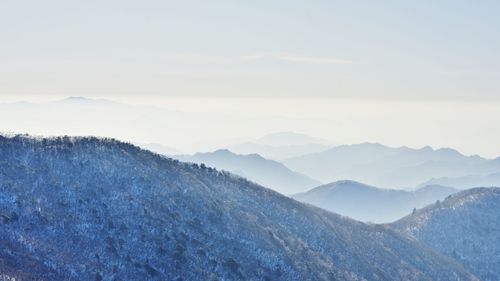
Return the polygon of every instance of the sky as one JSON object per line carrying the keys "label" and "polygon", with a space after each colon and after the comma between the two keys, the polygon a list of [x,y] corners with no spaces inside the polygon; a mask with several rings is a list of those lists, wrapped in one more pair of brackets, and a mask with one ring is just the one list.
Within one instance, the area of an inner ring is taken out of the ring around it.
{"label": "sky", "polygon": [[[211,126],[193,119],[189,132],[179,127],[173,138],[143,130],[136,131],[128,138],[177,145],[198,141],[246,137],[256,137],[276,131],[296,131],[342,142],[378,141],[392,145],[422,146],[426,145],[456,147],[467,153],[492,157],[500,155],[500,113],[500,31],[500,1],[321,1],[268,0],[242,1],[129,1],[53,1],[1,0],[0,8],[0,104],[15,101],[51,101],[73,96],[110,99],[134,105],[161,105],[166,109],[193,113],[202,112],[214,122]],[[23,117],[13,110],[0,121],[0,130],[31,132],[41,134],[67,132],[78,134],[106,132],[54,126],[46,129],[28,125],[34,116]],[[14,116],[27,119],[12,123],[7,120]],[[124,131],[109,133],[118,137],[127,137]]]}
{"label": "sky", "polygon": [[0,75],[0,95],[122,96],[127,95],[230,97],[281,97],[441,99],[498,99],[500,87],[500,32],[499,1],[321,1],[267,0],[245,1],[225,0],[205,1],[129,1],[53,1],[2,0],[0,4]]}

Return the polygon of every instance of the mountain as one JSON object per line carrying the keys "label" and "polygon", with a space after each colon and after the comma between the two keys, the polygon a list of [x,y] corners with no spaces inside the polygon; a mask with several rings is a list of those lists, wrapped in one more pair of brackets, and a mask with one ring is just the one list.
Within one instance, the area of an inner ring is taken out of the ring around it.
{"label": "mountain", "polygon": [[239,154],[251,154],[255,153],[272,160],[281,161],[289,158],[296,157],[312,153],[317,152],[323,151],[329,149],[331,146],[313,143],[309,144],[297,145],[293,145],[275,146],[257,143],[255,142],[246,142],[228,146],[229,150],[233,151]]}
{"label": "mountain", "polygon": [[320,182],[290,170],[281,163],[271,160],[266,159],[257,154],[243,155],[235,154],[228,150],[217,150],[217,151],[206,153],[197,153],[193,155],[172,156],[178,159],[184,161],[201,164],[202,163],[208,166],[234,173],[262,185],[270,188],[283,194],[291,194],[306,190],[320,184]]}
{"label": "mountain", "polygon": [[104,99],[93,99],[85,97],[77,96],[79,97],[70,97],[52,102],[51,104],[54,105],[67,105],[88,106],[115,106],[120,105],[124,106],[124,104],[119,103],[112,101]]}
{"label": "mountain", "polygon": [[432,247],[441,253],[457,260],[482,280],[487,281],[500,280],[500,188],[475,188],[452,195],[445,200],[422,209],[392,224],[394,228],[405,234],[408,234]]}
{"label": "mountain", "polygon": [[421,243],[398,233],[388,226],[364,224],[314,207],[305,205],[236,176],[194,164],[183,163],[110,139],[60,137],[36,139],[24,136],[0,137],[0,276],[7,280],[203,280],[478,280],[454,261],[437,253]]}
{"label": "mountain", "polygon": [[500,172],[496,172],[498,173],[494,173],[486,175],[471,175],[454,178],[450,178],[446,177],[432,179],[421,184],[421,185],[436,184],[443,185],[454,186],[458,188],[464,189],[482,186],[500,186]]}
{"label": "mountain", "polygon": [[378,223],[385,223],[395,221],[412,212],[413,208],[420,208],[444,198],[453,193],[457,192],[455,188],[440,186],[426,186],[414,191],[409,191],[385,189],[378,188],[353,181],[338,181],[333,183],[320,186],[306,192],[294,195],[293,198],[299,201],[306,203],[362,221]]}
{"label": "mountain", "polygon": [[249,154],[256,153],[266,158],[278,161],[307,154],[326,150],[332,147],[334,143],[323,139],[317,138],[302,134],[291,132],[279,132],[277,133],[269,134],[258,139],[228,146],[229,149],[239,154]]}
{"label": "mountain", "polygon": [[420,149],[415,149],[406,147],[392,148],[376,143],[363,143],[361,144],[337,146],[328,150],[285,160],[284,164],[291,169],[324,182],[330,182],[345,179],[349,179],[367,183],[371,185],[393,188],[413,188],[432,178],[443,177],[453,177],[469,175],[474,173],[483,174],[496,172],[500,171],[500,162],[482,158],[478,156],[465,156],[455,150],[447,148],[433,149],[427,146]]}

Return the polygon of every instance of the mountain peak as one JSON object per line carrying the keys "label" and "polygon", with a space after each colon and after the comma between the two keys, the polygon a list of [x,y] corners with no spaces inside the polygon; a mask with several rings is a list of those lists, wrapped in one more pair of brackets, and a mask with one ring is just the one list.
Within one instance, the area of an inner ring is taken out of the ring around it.
{"label": "mountain peak", "polygon": [[67,97],[67,98],[63,100],[70,101],[80,101],[89,100],[91,99],[81,96],[69,96],[71,97]]}
{"label": "mountain peak", "polygon": [[378,188],[361,183],[356,181],[350,180],[341,180],[322,185],[308,191],[305,193],[314,193],[318,192],[321,193],[334,191],[337,192],[355,192],[353,193],[359,192],[365,190],[377,190]]}
{"label": "mountain peak", "polygon": [[341,180],[331,183],[330,185],[335,188],[340,188],[359,189],[377,189],[376,187],[370,186],[356,181],[350,180]]}
{"label": "mountain peak", "polygon": [[368,221],[376,223],[385,223],[394,221],[408,214],[410,214],[413,208],[421,208],[438,200],[442,200],[447,196],[457,191],[453,188],[437,187],[438,186],[420,189],[415,191],[384,189],[349,180],[343,180],[320,186],[306,192],[297,194],[292,197],[298,200],[307,203],[362,221]]}
{"label": "mountain peak", "polygon": [[175,158],[183,161],[187,161],[201,164],[202,163],[208,166],[233,173],[246,178],[259,184],[285,194],[291,194],[311,188],[320,184],[318,181],[293,171],[289,169],[281,163],[273,160],[267,159],[258,154],[236,154],[227,149],[220,149],[212,152],[202,153],[197,153],[193,155],[184,155]]}
{"label": "mountain peak", "polygon": [[232,152],[228,149],[218,149],[212,152],[207,152],[210,153],[224,155],[238,155]]}
{"label": "mountain peak", "polygon": [[89,105],[108,104],[114,104],[115,102],[109,100],[103,99],[98,99],[90,98],[82,96],[71,96],[54,102],[54,103],[58,104],[62,104],[83,105]]}

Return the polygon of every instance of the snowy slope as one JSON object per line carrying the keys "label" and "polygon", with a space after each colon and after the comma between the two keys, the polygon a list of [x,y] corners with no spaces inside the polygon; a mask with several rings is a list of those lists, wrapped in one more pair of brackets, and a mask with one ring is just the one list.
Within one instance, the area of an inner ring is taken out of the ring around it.
{"label": "snowy slope", "polygon": [[475,188],[452,195],[445,200],[422,209],[394,223],[394,227],[403,233],[408,234],[426,243],[438,251],[459,261],[484,281],[500,280],[500,188]]}
{"label": "snowy slope", "polygon": [[243,179],[208,168],[169,159],[131,145],[108,139],[78,138],[37,139],[18,137],[0,137],[0,238],[0,276],[52,280],[202,280],[476,280],[453,260],[436,253],[420,243],[399,234],[388,227],[365,224],[305,205]]}

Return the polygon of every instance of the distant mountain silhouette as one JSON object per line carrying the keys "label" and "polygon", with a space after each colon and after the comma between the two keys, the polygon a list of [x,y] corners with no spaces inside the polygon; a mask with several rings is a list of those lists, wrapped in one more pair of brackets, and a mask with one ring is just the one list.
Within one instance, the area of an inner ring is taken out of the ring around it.
{"label": "distant mountain silhouette", "polygon": [[0,137],[0,277],[11,280],[234,280],[478,280],[453,260],[436,253],[419,242],[399,234],[389,227],[365,224],[306,205],[233,175],[195,164],[182,163],[115,140],[88,138],[69,138],[35,139],[27,137]]}
{"label": "distant mountain silhouette", "polygon": [[96,99],[84,97],[70,97],[63,99],[59,100],[49,103],[50,104],[56,104],[77,105],[93,105],[91,106],[100,105],[125,105],[120,103],[104,99]]}
{"label": "distant mountain silhouette", "polygon": [[447,148],[437,149],[427,147],[416,149],[406,147],[392,148],[376,143],[364,143],[360,144],[338,146],[322,152],[313,153],[294,158],[287,159],[283,163],[291,169],[324,182],[330,182],[345,179],[349,179],[387,188],[412,188],[432,178],[465,176],[476,173],[481,174],[493,173],[500,170],[500,161],[485,159],[478,156],[465,156],[455,150]]}
{"label": "distant mountain silhouette", "polygon": [[229,148],[232,151],[239,154],[250,154],[255,153],[272,160],[281,161],[288,158],[295,157],[307,154],[326,150],[330,148],[330,146],[324,146],[326,145],[312,143],[312,144],[297,145],[277,146],[266,145],[252,142],[239,143],[241,144],[230,145]]}
{"label": "distant mountain silhouette", "polygon": [[172,156],[175,158],[184,161],[199,163],[203,163],[208,166],[234,173],[262,185],[284,194],[288,195],[309,189],[320,184],[320,182],[290,170],[281,163],[271,160],[266,159],[257,154],[243,155],[239,155],[227,150],[217,150],[217,151],[206,153],[197,153],[193,155]]}
{"label": "distant mountain silhouette", "polygon": [[308,135],[291,132],[280,132],[267,135],[255,140],[247,142],[231,145],[228,148],[236,153],[243,154],[249,154],[256,153],[270,159],[280,161],[288,158],[300,156],[302,155],[326,150],[332,147],[334,143],[330,141],[309,136]]}
{"label": "distant mountain silhouette", "polygon": [[384,223],[391,222],[411,213],[414,208],[420,208],[444,198],[453,193],[457,192],[455,188],[440,186],[427,186],[414,191],[410,191],[383,189],[370,186],[353,181],[344,180],[320,186],[306,192],[294,195],[293,198],[306,203],[362,221],[378,223]]}
{"label": "distant mountain silhouette", "polygon": [[456,188],[466,189],[476,187],[500,186],[500,172],[486,175],[471,175],[453,178],[449,178],[447,177],[432,179],[421,184],[423,186],[431,184],[437,184],[458,187]]}
{"label": "distant mountain silhouette", "polygon": [[475,188],[452,195],[445,200],[422,209],[392,224],[396,229],[417,239],[424,242],[438,251],[459,261],[483,281],[496,281],[500,279],[500,188]]}

